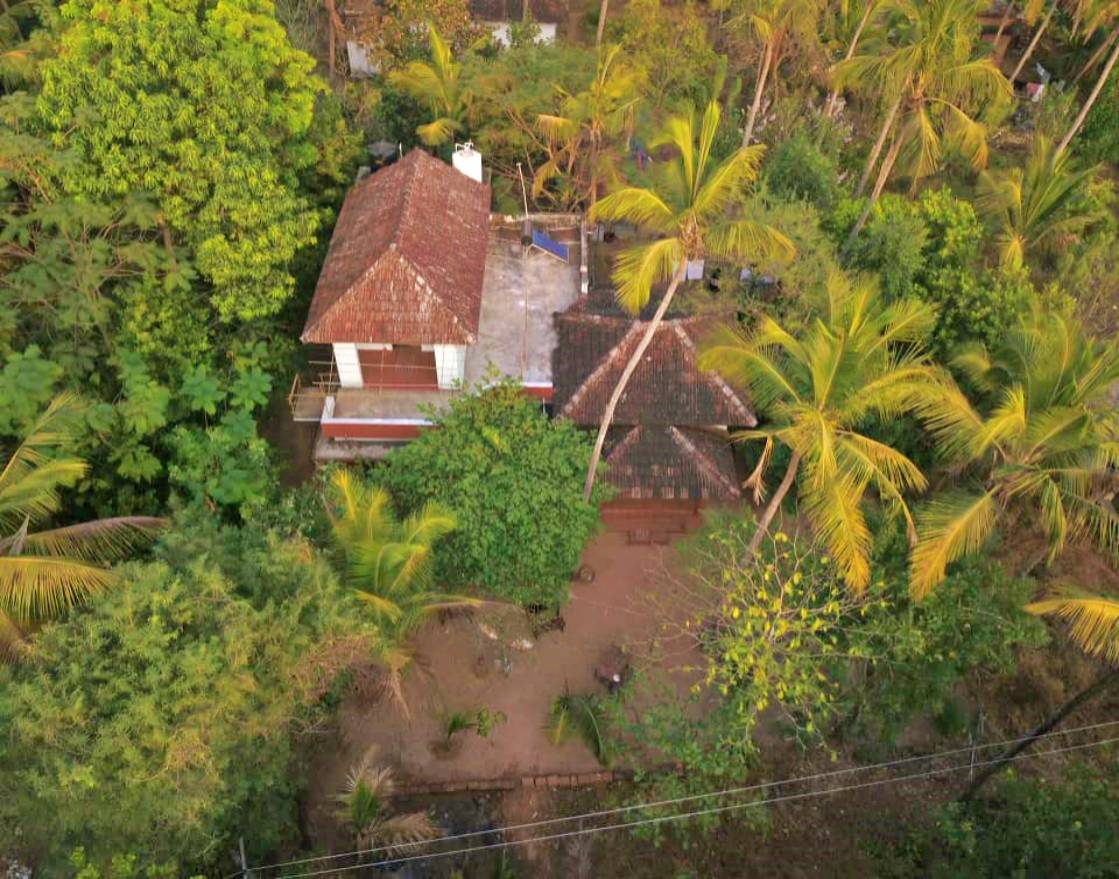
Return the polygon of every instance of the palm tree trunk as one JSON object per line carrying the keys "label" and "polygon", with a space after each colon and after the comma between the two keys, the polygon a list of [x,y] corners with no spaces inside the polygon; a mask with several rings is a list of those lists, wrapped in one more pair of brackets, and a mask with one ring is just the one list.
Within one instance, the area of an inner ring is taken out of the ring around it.
{"label": "palm tree trunk", "polygon": [[767,42],[759,70],[758,79],[743,135],[742,146],[748,147],[751,139],[759,110],[762,97],[768,76],[773,56],[773,38]]}
{"label": "palm tree trunk", "polygon": [[1119,31],[1116,31],[1107,37],[1096,49],[1080,70],[1072,80],[1073,85],[1078,84],[1081,79],[1088,74],[1112,46],[1113,41],[1119,38]]}
{"label": "palm tree trunk", "polygon": [[596,34],[596,50],[600,48],[603,40],[604,32],[608,9],[609,0],[601,0],[600,4],[600,8]]}
{"label": "palm tree trunk", "polygon": [[1001,20],[994,39],[995,47],[997,51],[997,45],[1010,21],[1013,8],[1013,3],[1007,0],[1005,7],[1003,16]]}
{"label": "palm tree trunk", "polygon": [[796,476],[801,458],[800,453],[793,451],[786,473],[766,508],[749,545],[749,551],[752,555],[756,553],[786,495],[792,486]]}
{"label": "palm tree trunk", "polygon": [[865,189],[891,130],[902,102],[901,95],[891,107],[881,128],[868,160],[861,179],[855,193],[856,197],[862,196]]}
{"label": "palm tree trunk", "polygon": [[1010,77],[1009,78],[1012,84],[1016,81],[1018,76],[1033,53],[1042,35],[1048,26],[1052,18],[1056,8],[1055,0],[1051,4],[1045,16],[1035,32],[1034,35]]}
{"label": "palm tree trunk", "polygon": [[1099,96],[1119,57],[1119,40],[1116,40],[1110,56],[1093,89],[1081,109],[1068,132],[1058,146],[1055,155],[1059,156],[1063,153],[1084,122]]}
{"label": "palm tree trunk", "polygon": [[628,361],[615,387],[604,411],[589,464],[584,487],[584,500],[589,503],[607,432],[612,423],[616,407],[632,375],[659,327],[679,285],[683,281],[688,261],[683,260],[674,274],[664,295],[635,350]]}
{"label": "palm tree trunk", "polygon": [[[868,0],[866,8],[849,45],[844,60],[849,60],[854,54],[863,31],[876,4],[877,0]],[[833,89],[829,95],[825,107],[825,117],[832,118],[838,105],[838,89]]]}
{"label": "palm tree trunk", "polygon": [[871,212],[882,192],[891,172],[901,148],[902,140],[900,136],[895,139],[883,162],[873,190],[861,215],[849,234],[841,252],[845,253],[851,247],[868,220]]}
{"label": "palm tree trunk", "polygon": [[1089,701],[1119,680],[1119,667],[1110,670],[1067,702],[1054,714],[1037,727],[1026,737],[979,773],[960,797],[958,801],[965,802],[971,801],[986,783],[1019,755],[1031,747],[1040,738],[1050,732],[1082,705]]}

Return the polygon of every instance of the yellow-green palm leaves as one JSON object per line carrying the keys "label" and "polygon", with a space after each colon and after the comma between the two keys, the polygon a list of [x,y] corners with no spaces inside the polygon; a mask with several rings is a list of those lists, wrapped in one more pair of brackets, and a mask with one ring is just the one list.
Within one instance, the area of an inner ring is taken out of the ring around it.
{"label": "yellow-green palm leaves", "polygon": [[336,472],[332,482],[331,503],[328,507],[335,542],[344,556],[350,584],[360,599],[369,606],[383,631],[395,640],[405,637],[431,613],[441,608],[473,603],[472,599],[443,594],[433,590],[433,549],[438,540],[455,529],[454,514],[437,504],[428,504],[416,513],[398,521],[391,508],[391,497],[383,488],[364,484],[354,479],[347,469]]}
{"label": "yellow-green palm leaves", "polygon": [[1057,154],[1051,142],[1039,134],[1034,140],[1026,166],[982,174],[980,178],[978,207],[993,220],[998,230],[996,239],[1002,264],[1011,267],[1022,267],[1027,255],[1080,231],[1094,218],[1079,199],[1095,172],[1095,168],[1077,169],[1067,153]]}
{"label": "yellow-green palm leaves", "polygon": [[870,534],[861,507],[870,488],[909,519],[904,493],[925,489],[925,476],[905,455],[860,431],[869,417],[894,418],[940,396],[946,378],[926,359],[922,346],[935,322],[935,310],[916,299],[886,304],[871,281],[851,282],[839,274],[829,280],[825,310],[818,321],[798,336],[767,316],[748,335],[727,329],[704,350],[700,366],[718,371],[731,382],[747,387],[767,426],[737,434],[735,440],[764,442],[760,463],[748,482],[759,501],[763,494],[763,477],[775,442],[790,448],[793,457],[783,480],[767,506],[753,541],[756,548],[799,471],[802,508],[830,550],[852,590],[862,590],[869,581]]}
{"label": "yellow-green palm leaves", "polygon": [[62,490],[75,484],[85,473],[88,465],[80,459],[60,453],[72,443],[80,410],[73,397],[63,396],[56,398],[29,431],[22,443],[11,452],[0,470],[0,655],[17,656],[28,649],[27,635],[42,623],[53,619],[112,586],[116,580],[107,563],[125,554],[138,542],[165,523],[162,519],[147,517],[118,517],[39,531],[33,529],[62,508]]}
{"label": "yellow-green palm leaves", "polygon": [[979,41],[978,11],[982,0],[884,0],[875,10],[875,25],[864,38],[862,52],[840,63],[833,69],[836,84],[884,96],[888,109],[858,188],[861,195],[888,141],[893,141],[882,160],[866,210],[852,231],[852,239],[861,228],[899,160],[913,184],[940,169],[946,144],[960,150],[978,170],[986,165],[988,153],[985,127],[979,120],[979,114],[991,104],[1011,98],[1010,84],[990,59],[974,55]]}
{"label": "yellow-green palm leaves", "polygon": [[433,117],[431,121],[417,127],[416,131],[422,142],[430,146],[438,146],[449,142],[464,125],[464,118],[468,109],[468,95],[462,79],[462,65],[455,61],[450,48],[433,25],[429,25],[430,61],[411,61],[402,69],[389,73],[388,81],[416,100],[427,105]]}
{"label": "yellow-green palm leaves", "polygon": [[1026,610],[1033,614],[1057,617],[1069,625],[1069,637],[1088,655],[1100,657],[1114,665],[1119,665],[1119,600],[1101,596],[1067,592],[1027,605]]}
{"label": "yellow-green palm leaves", "polygon": [[600,49],[594,78],[587,88],[574,94],[558,89],[560,102],[558,114],[538,114],[537,126],[547,139],[548,159],[536,169],[533,184],[533,195],[539,197],[549,182],[558,176],[571,183],[575,203],[585,202],[592,206],[603,189],[617,182],[618,147],[632,135],[635,111],[640,98],[641,74],[619,60],[619,46]]}
{"label": "yellow-green palm leaves", "polygon": [[656,239],[629,249],[619,255],[612,275],[619,303],[632,314],[638,314],[649,302],[654,285],[669,282],[659,304],[622,373],[603,414],[584,485],[584,499],[589,502],[604,442],[618,401],[668,309],[685,272],[688,261],[707,257],[737,263],[758,259],[794,256],[794,247],[787,237],[765,224],[741,216],[747,186],[756,179],[764,148],[742,147],[719,164],[713,154],[721,116],[719,105],[712,101],[698,120],[694,113],[670,118],[661,133],[650,143],[653,150],[671,146],[675,158],[654,164],[651,186],[625,186],[596,203],[589,213],[590,220],[631,221]]}
{"label": "yellow-green palm leaves", "polygon": [[672,117],[650,145],[651,150],[671,147],[675,158],[654,164],[651,185],[644,187],[627,186],[616,190],[596,204],[590,214],[592,221],[628,221],[658,236],[658,240],[629,249],[620,256],[613,275],[620,304],[635,315],[649,302],[653,285],[669,281],[685,261],[707,257],[741,263],[750,260],[780,258],[791,259],[796,251],[787,237],[771,227],[740,216],[747,186],[756,180],[765,147],[740,148],[719,164],[712,154],[722,114],[717,103],[711,101],[701,116],[693,114]]}
{"label": "yellow-green palm leaves", "polygon": [[974,491],[951,491],[920,512],[918,519],[919,540],[911,552],[911,590],[920,598],[942,580],[949,563],[980,548],[993,531],[999,518],[1010,509],[1018,509],[1040,522],[1049,540],[1051,559],[1071,540],[1088,539],[1110,552],[1119,551],[1119,519],[1112,503],[1115,464],[1119,459],[1119,426],[1106,393],[1119,376],[1119,350],[1113,344],[1103,345],[1091,340],[1074,317],[1040,306],[1019,325],[992,354],[979,345],[960,352],[953,362],[985,396],[986,405],[976,405],[957,388],[923,405],[921,415],[950,459],[984,474]]}

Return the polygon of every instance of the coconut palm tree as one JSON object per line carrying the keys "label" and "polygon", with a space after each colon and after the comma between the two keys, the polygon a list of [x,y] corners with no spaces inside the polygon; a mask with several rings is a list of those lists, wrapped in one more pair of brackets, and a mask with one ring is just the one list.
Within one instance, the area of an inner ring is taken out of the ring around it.
{"label": "coconut palm tree", "polygon": [[1011,82],[1015,82],[1027,63],[1050,24],[1058,7],[1058,0],[1027,0],[1023,7],[1023,18],[1029,26],[1037,26],[1031,39],[1009,78]]}
{"label": "coconut palm tree", "polygon": [[980,344],[963,349],[952,362],[991,403],[977,406],[958,388],[947,388],[939,398],[922,402],[921,413],[947,457],[960,465],[960,473],[978,472],[972,487],[947,493],[920,510],[917,518],[919,538],[912,551],[910,586],[915,597],[923,597],[944,578],[947,565],[980,549],[1001,520],[1016,512],[1041,523],[1048,539],[1050,561],[1072,540],[1087,539],[1109,552],[1119,551],[1119,518],[1110,500],[1115,488],[1114,468],[1119,458],[1119,424],[1107,394],[1119,375],[1119,346],[1092,341],[1072,315],[1038,305],[991,354]]}
{"label": "coconut palm tree", "polygon": [[108,518],[44,530],[32,530],[63,509],[62,490],[74,485],[88,470],[87,463],[62,452],[73,443],[81,408],[74,396],[62,395],[53,401],[6,460],[0,472],[0,564],[0,656],[19,658],[30,650],[29,635],[43,623],[60,617],[66,611],[113,587],[117,577],[107,564],[123,555],[166,523],[163,519],[148,517],[124,517]]}
{"label": "coconut palm tree", "polygon": [[761,56],[755,81],[753,96],[743,134],[742,147],[750,144],[765,90],[771,74],[780,63],[783,53],[793,40],[804,49],[818,44],[818,23],[823,10],[821,0],[731,0],[727,4],[736,12],[726,23],[726,28],[732,30],[744,28],[761,48]]}
{"label": "coconut palm tree", "polygon": [[355,842],[360,848],[393,854],[400,849],[442,836],[442,832],[426,812],[395,814],[391,808],[391,799],[395,790],[394,776],[390,768],[376,765],[377,751],[375,747],[369,749],[358,763],[351,768],[342,791],[334,797],[338,805],[337,816],[353,833]]}
{"label": "coconut palm tree", "polygon": [[694,113],[670,118],[661,133],[650,143],[651,148],[672,147],[677,155],[671,160],[654,165],[649,187],[624,186],[597,202],[589,214],[591,221],[629,221],[653,233],[658,239],[628,249],[618,257],[613,275],[620,305],[635,316],[649,303],[653,286],[667,281],[667,287],[636,348],[627,363],[603,413],[584,486],[584,497],[589,502],[603,445],[617,405],[633,373],[661,323],[684,276],[689,261],[706,257],[740,262],[765,258],[792,258],[796,250],[787,237],[771,227],[740,216],[746,187],[756,178],[765,147],[757,146],[740,148],[720,164],[715,162],[712,153],[722,113],[717,102],[711,101],[698,121]]}
{"label": "coconut palm tree", "polygon": [[753,488],[756,503],[764,498],[764,476],[777,443],[792,452],[784,476],[765,508],[749,548],[755,553],[785,498],[799,476],[803,510],[828,547],[852,589],[859,591],[868,584],[871,537],[861,508],[869,489],[873,489],[912,525],[904,494],[926,488],[925,476],[903,453],[861,432],[869,417],[894,418],[939,396],[947,377],[928,361],[922,346],[935,324],[935,309],[915,298],[886,303],[872,281],[851,282],[839,273],[829,278],[822,317],[798,337],[773,319],[764,316],[748,335],[727,329],[701,354],[700,367],[717,370],[730,381],[745,386],[768,425],[734,434],[737,442],[763,441],[759,463],[745,485]]}
{"label": "coconut palm tree", "polygon": [[1074,35],[1078,36],[1086,46],[1098,32],[1103,32],[1102,38],[1090,56],[1072,80],[1074,86],[1103,60],[1119,38],[1119,28],[1113,26],[1119,21],[1119,0],[1080,0],[1075,5],[1072,29]]}
{"label": "coconut palm tree", "polygon": [[[1058,154],[1063,153],[1067,148],[1084,123],[1103,90],[1106,83],[1119,61],[1119,4],[1113,0],[1098,0],[1089,11],[1091,16],[1086,27],[1091,33],[1104,27],[1110,28],[1112,32],[1105,38],[1102,49],[1110,44],[1111,48],[1103,67],[1092,89],[1069,129],[1058,145],[1057,150]],[[1090,58],[1089,65],[1094,62]]]}
{"label": "coconut palm tree", "polygon": [[1021,267],[1027,254],[1083,229],[1094,218],[1079,199],[1096,171],[1095,167],[1078,169],[1067,154],[1057,154],[1050,140],[1038,134],[1034,139],[1025,167],[1016,167],[980,175],[977,206],[994,221],[998,231],[996,239],[1002,264],[1008,267]]}
{"label": "coconut palm tree", "polygon": [[450,142],[457,132],[463,130],[469,105],[469,97],[462,75],[462,65],[454,60],[451,50],[434,25],[429,23],[430,61],[410,61],[404,68],[390,72],[388,81],[417,101],[427,105],[433,117],[432,121],[417,127],[416,132],[423,143],[429,146],[439,146]]}
{"label": "coconut palm tree", "polygon": [[891,143],[881,162],[869,199],[848,237],[848,247],[865,225],[900,156],[908,160],[905,170],[915,184],[940,168],[945,142],[963,151],[977,170],[987,162],[986,128],[978,119],[978,111],[1012,95],[1010,85],[990,59],[973,57],[979,35],[978,0],[883,0],[876,14],[884,20],[863,40],[864,52],[838,64],[833,71],[837,85],[884,93],[889,107],[866,166],[857,193],[863,193],[887,142]]}
{"label": "coconut palm tree", "polygon": [[[862,0],[862,11],[849,41],[844,60],[849,60],[854,56],[864,31],[870,21],[879,0]],[[824,113],[829,118],[833,117],[838,107],[839,91],[834,87],[830,92],[825,103]],[[841,18],[850,18],[850,0],[843,0],[840,5],[842,13]]]}
{"label": "coconut palm tree", "polygon": [[580,201],[593,206],[602,190],[617,182],[617,162],[616,147],[632,135],[636,107],[640,100],[641,75],[619,60],[620,46],[611,46],[599,52],[595,76],[587,89],[572,95],[557,86],[560,101],[559,114],[538,114],[537,125],[548,141],[548,159],[536,169],[533,184],[533,196],[538,198],[550,180],[560,176],[573,180]]}
{"label": "coconut palm tree", "polygon": [[339,469],[332,478],[332,503],[327,507],[335,543],[344,556],[349,580],[359,599],[368,606],[379,624],[401,638],[410,634],[435,611],[453,606],[479,604],[475,599],[436,592],[432,588],[434,546],[440,539],[454,530],[456,523],[453,514],[439,504],[429,503],[416,513],[399,522],[393,514],[390,495],[384,488],[359,483],[347,469]]}
{"label": "coconut palm tree", "polygon": [[1066,591],[1052,597],[1026,605],[1026,610],[1036,615],[1057,617],[1068,624],[1068,635],[1075,644],[1089,656],[1103,659],[1108,667],[1102,675],[1067,701],[1054,713],[975,777],[960,799],[964,801],[972,799],[991,778],[1082,706],[1119,682],[1119,600],[1109,597]]}

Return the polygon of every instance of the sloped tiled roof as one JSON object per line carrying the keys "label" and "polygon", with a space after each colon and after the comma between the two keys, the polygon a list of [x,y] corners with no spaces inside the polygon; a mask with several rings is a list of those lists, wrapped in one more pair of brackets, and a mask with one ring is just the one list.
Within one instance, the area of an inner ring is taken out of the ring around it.
{"label": "sloped tiled roof", "polygon": [[[525,0],[470,0],[469,5],[471,15],[478,20],[491,22],[522,21]],[[528,0],[530,11],[535,22],[556,23],[566,20],[568,13],[568,6],[566,0]]]}
{"label": "sloped tiled roof", "polygon": [[742,497],[727,432],[658,425],[641,425],[632,427],[610,429],[605,459],[608,466],[605,478],[618,489],[622,497],[640,499],[736,500]]}
{"label": "sloped tiled roof", "polygon": [[397,162],[356,183],[345,199],[318,282],[302,336],[304,343],[472,344],[476,340],[488,238],[490,189],[417,148]]}
{"label": "sloped tiled roof", "polygon": [[[631,378],[614,414],[615,425],[653,424],[695,426],[725,425],[754,426],[757,420],[746,401],[716,373],[701,372],[697,365],[697,339],[704,333],[701,321],[693,318],[676,318],[663,321]],[[583,425],[597,424],[625,365],[647,327],[646,322],[599,312],[584,299],[570,310],[556,316],[558,342],[555,355],[553,403],[557,414]]]}

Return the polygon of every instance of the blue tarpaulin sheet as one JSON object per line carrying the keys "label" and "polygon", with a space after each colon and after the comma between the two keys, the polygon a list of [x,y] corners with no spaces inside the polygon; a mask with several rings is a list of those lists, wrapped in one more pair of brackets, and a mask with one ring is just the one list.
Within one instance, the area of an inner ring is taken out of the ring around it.
{"label": "blue tarpaulin sheet", "polygon": [[569,250],[568,246],[560,243],[553,239],[544,232],[537,230],[533,230],[533,245],[558,258],[566,262],[568,261]]}

